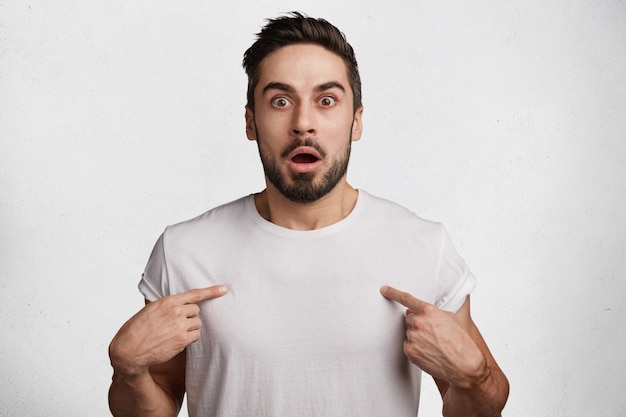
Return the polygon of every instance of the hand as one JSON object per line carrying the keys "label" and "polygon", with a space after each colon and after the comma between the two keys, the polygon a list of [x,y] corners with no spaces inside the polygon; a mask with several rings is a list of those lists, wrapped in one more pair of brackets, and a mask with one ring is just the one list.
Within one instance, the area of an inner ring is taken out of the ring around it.
{"label": "hand", "polygon": [[163,298],[148,304],[124,324],[113,339],[109,348],[109,353],[113,369],[131,375],[147,371],[150,366],[166,362],[181,352],[190,344],[199,339],[202,324],[199,315],[200,309],[197,303],[222,296],[227,292],[226,286],[215,286],[207,288],[196,289],[176,295]]}
{"label": "hand", "polygon": [[485,357],[483,353],[465,330],[455,314],[443,311],[433,305],[418,299],[410,294],[391,287],[381,287],[381,294],[387,298],[397,302],[408,308],[406,312],[407,337],[404,343],[404,351],[407,357],[416,365],[434,377],[446,381],[451,385],[463,388],[467,388],[485,377],[484,373],[488,371]]}

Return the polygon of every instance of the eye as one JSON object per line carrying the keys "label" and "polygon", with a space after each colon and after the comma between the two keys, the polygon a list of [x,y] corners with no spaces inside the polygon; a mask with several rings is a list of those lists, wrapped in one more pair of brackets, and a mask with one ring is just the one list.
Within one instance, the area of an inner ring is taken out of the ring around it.
{"label": "eye", "polygon": [[271,102],[272,106],[276,107],[277,108],[283,108],[287,107],[291,105],[291,103],[287,98],[283,97],[275,97],[277,98],[273,98]]}
{"label": "eye", "polygon": [[322,96],[318,101],[319,105],[320,105],[323,107],[329,107],[333,106],[336,102],[336,100],[334,97],[330,96]]}

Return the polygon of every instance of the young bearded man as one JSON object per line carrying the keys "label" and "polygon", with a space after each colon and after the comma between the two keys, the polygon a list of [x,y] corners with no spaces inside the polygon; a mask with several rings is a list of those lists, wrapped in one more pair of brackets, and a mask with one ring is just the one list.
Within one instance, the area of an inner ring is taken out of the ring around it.
{"label": "young bearded man", "polygon": [[245,119],[247,138],[257,143],[266,179],[266,190],[213,209],[196,218],[167,228],[156,243],[139,285],[148,304],[122,327],[109,346],[114,375],[108,398],[114,416],[176,416],[186,392],[190,417],[229,416],[348,416],[415,417],[418,408],[422,370],[433,376],[443,397],[443,416],[499,416],[508,396],[508,383],[471,318],[469,295],[476,282],[441,225],[421,219],[404,208],[352,187],[346,180],[351,143],[361,137],[363,112],[359,73],[352,49],[339,30],[324,20],[295,13],[269,21],[243,58],[249,82]]}

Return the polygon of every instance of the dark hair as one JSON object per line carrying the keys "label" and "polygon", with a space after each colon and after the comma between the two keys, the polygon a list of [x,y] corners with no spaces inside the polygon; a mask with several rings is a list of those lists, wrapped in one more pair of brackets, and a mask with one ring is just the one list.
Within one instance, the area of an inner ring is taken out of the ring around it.
{"label": "dark hair", "polygon": [[353,49],[341,31],[326,20],[311,18],[300,12],[292,12],[287,15],[273,19],[268,19],[266,24],[257,35],[257,39],[249,49],[244,53],[243,66],[248,77],[247,106],[254,111],[254,90],[259,80],[260,72],[260,65],[263,59],[276,50],[289,45],[304,43],[317,44],[338,55],[344,60],[347,68],[349,81],[353,94],[354,111],[361,106],[361,82],[357,63]]}

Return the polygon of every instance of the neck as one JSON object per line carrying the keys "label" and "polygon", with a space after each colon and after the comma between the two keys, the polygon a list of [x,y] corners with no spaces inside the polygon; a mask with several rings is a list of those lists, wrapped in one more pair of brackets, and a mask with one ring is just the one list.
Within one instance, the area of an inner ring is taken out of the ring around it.
{"label": "neck", "polygon": [[295,203],[287,199],[269,184],[265,190],[255,196],[255,204],[258,212],[265,219],[279,226],[295,230],[313,230],[325,227],[338,222],[348,216],[356,204],[358,192],[345,181],[340,181],[333,190],[320,199],[312,203],[306,204]]}

